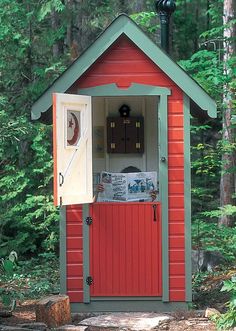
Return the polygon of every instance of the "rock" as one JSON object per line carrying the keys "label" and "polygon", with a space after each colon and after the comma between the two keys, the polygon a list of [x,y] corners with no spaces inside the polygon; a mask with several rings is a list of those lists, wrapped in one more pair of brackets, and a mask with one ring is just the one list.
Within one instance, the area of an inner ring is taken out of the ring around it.
{"label": "rock", "polygon": [[56,331],[85,331],[87,328],[87,326],[69,325],[66,325],[62,326],[56,329]]}
{"label": "rock", "polygon": [[53,296],[50,296],[43,299],[39,301],[36,305],[36,321],[46,323],[49,328],[53,328],[61,326],[65,324],[67,324],[71,321],[70,308],[69,297],[65,295],[57,295]]}
{"label": "rock", "polygon": [[72,319],[72,323],[76,322],[74,323],[77,324],[83,320],[91,317],[95,317],[96,316],[101,315],[101,313],[93,313],[87,312],[89,313],[71,313]]}
{"label": "rock", "polygon": [[36,322],[33,322],[29,323],[23,323],[16,325],[22,328],[27,328],[31,330],[44,331],[48,330],[47,329],[47,325],[44,323]]}
{"label": "rock", "polygon": [[169,330],[169,323],[162,323],[159,327],[160,330]]}
{"label": "rock", "polygon": [[[113,328],[126,329],[130,330],[139,331],[143,330],[147,331],[159,326],[165,322],[168,322],[174,318],[166,314],[150,313],[139,313],[115,313],[107,315],[102,315],[86,319],[80,322],[80,325],[89,326],[95,326],[99,331],[99,328]],[[90,328],[87,329],[90,330]]]}
{"label": "rock", "polygon": [[189,318],[189,321],[198,322],[196,323],[202,322],[206,322],[207,320],[207,318],[205,317],[199,317],[201,318],[197,317],[193,317],[195,318]]}
{"label": "rock", "polygon": [[196,322],[187,320],[185,322],[186,325],[191,326],[196,325]]}
{"label": "rock", "polygon": [[210,323],[207,319],[208,318],[188,318],[185,322],[186,325],[194,327],[197,326],[202,328],[207,327],[211,324]]}
{"label": "rock", "polygon": [[24,328],[19,327],[15,326],[1,325],[0,327],[0,331],[32,331],[32,329]]}
{"label": "rock", "polygon": [[208,318],[213,317],[211,316],[218,315],[219,317],[220,313],[217,309],[214,308],[210,308],[208,307],[205,312],[205,317]]}
{"label": "rock", "polygon": [[216,251],[193,250],[192,250],[192,254],[191,258],[192,262],[192,273],[195,273],[201,271],[212,271],[215,267],[219,266],[224,265],[226,261],[224,257],[220,252]]}
{"label": "rock", "polygon": [[196,317],[204,317],[205,315],[205,310],[194,310],[194,313]]}

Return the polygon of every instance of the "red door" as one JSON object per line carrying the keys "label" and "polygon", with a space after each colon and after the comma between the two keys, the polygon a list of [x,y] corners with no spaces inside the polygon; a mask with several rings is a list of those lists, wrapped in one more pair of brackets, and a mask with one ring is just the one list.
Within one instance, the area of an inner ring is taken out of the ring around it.
{"label": "red door", "polygon": [[138,203],[94,203],[91,207],[91,213],[93,220],[90,230],[90,273],[93,279],[93,283],[91,287],[91,296],[161,296],[161,233],[160,204],[148,202]]}

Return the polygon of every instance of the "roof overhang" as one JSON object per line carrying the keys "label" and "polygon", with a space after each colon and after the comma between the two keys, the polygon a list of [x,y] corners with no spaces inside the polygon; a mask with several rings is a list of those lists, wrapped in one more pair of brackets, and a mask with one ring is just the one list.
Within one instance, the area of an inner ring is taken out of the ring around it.
{"label": "roof overhang", "polygon": [[[32,107],[31,114],[32,121],[40,118],[42,114],[51,108],[52,104],[52,93],[65,93],[91,66],[123,33],[142,50],[170,79],[176,83],[180,88],[191,100],[192,115],[200,118],[207,117],[215,118],[217,115],[216,104],[214,100],[179,66],[140,29],[129,17],[124,14],[119,15],[91,45],[86,51],[82,53],[78,59],[72,63],[64,73],[54,81],[52,85],[36,100]],[[44,114],[43,118],[47,118],[49,116]]]}

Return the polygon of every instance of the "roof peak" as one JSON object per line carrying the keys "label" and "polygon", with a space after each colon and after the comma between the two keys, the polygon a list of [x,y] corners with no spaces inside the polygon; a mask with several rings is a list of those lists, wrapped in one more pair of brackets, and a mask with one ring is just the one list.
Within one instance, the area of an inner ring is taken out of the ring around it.
{"label": "roof peak", "polygon": [[40,118],[42,112],[48,111],[52,104],[52,92],[63,93],[67,91],[91,66],[122,34],[124,34],[156,64],[174,83],[178,85],[183,92],[187,95],[202,109],[208,112],[209,116],[216,117],[216,104],[204,90],[180,67],[159,47],[146,35],[143,31],[127,14],[121,13],[110,24],[99,36],[68,68],[59,78],[55,80],[51,86],[36,100],[32,107],[32,119],[36,119]]}

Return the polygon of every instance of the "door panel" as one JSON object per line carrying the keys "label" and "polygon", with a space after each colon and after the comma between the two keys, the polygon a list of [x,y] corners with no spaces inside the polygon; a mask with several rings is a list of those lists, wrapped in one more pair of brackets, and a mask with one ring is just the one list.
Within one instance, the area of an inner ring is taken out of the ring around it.
{"label": "door panel", "polygon": [[125,143],[126,145],[125,138],[125,128],[123,124],[123,118],[108,118],[107,121],[107,139],[108,137],[107,149],[108,153],[125,153]]}
{"label": "door panel", "polygon": [[[93,219],[93,223],[90,227],[90,273],[93,279],[93,283],[91,287],[91,296],[161,296],[161,236],[160,203],[94,203],[91,207],[91,214]],[[156,205],[156,222],[154,219],[154,212],[153,205]]]}
{"label": "door panel", "polygon": [[55,93],[53,96],[53,140],[54,174],[54,205],[66,205],[73,204],[88,203],[93,201],[92,182],[92,148],[91,113],[91,97],[78,95]]}
{"label": "door panel", "polygon": [[144,151],[144,121],[142,117],[136,117],[132,118],[132,117],[127,119],[126,126],[126,152],[129,153],[143,153]]}

